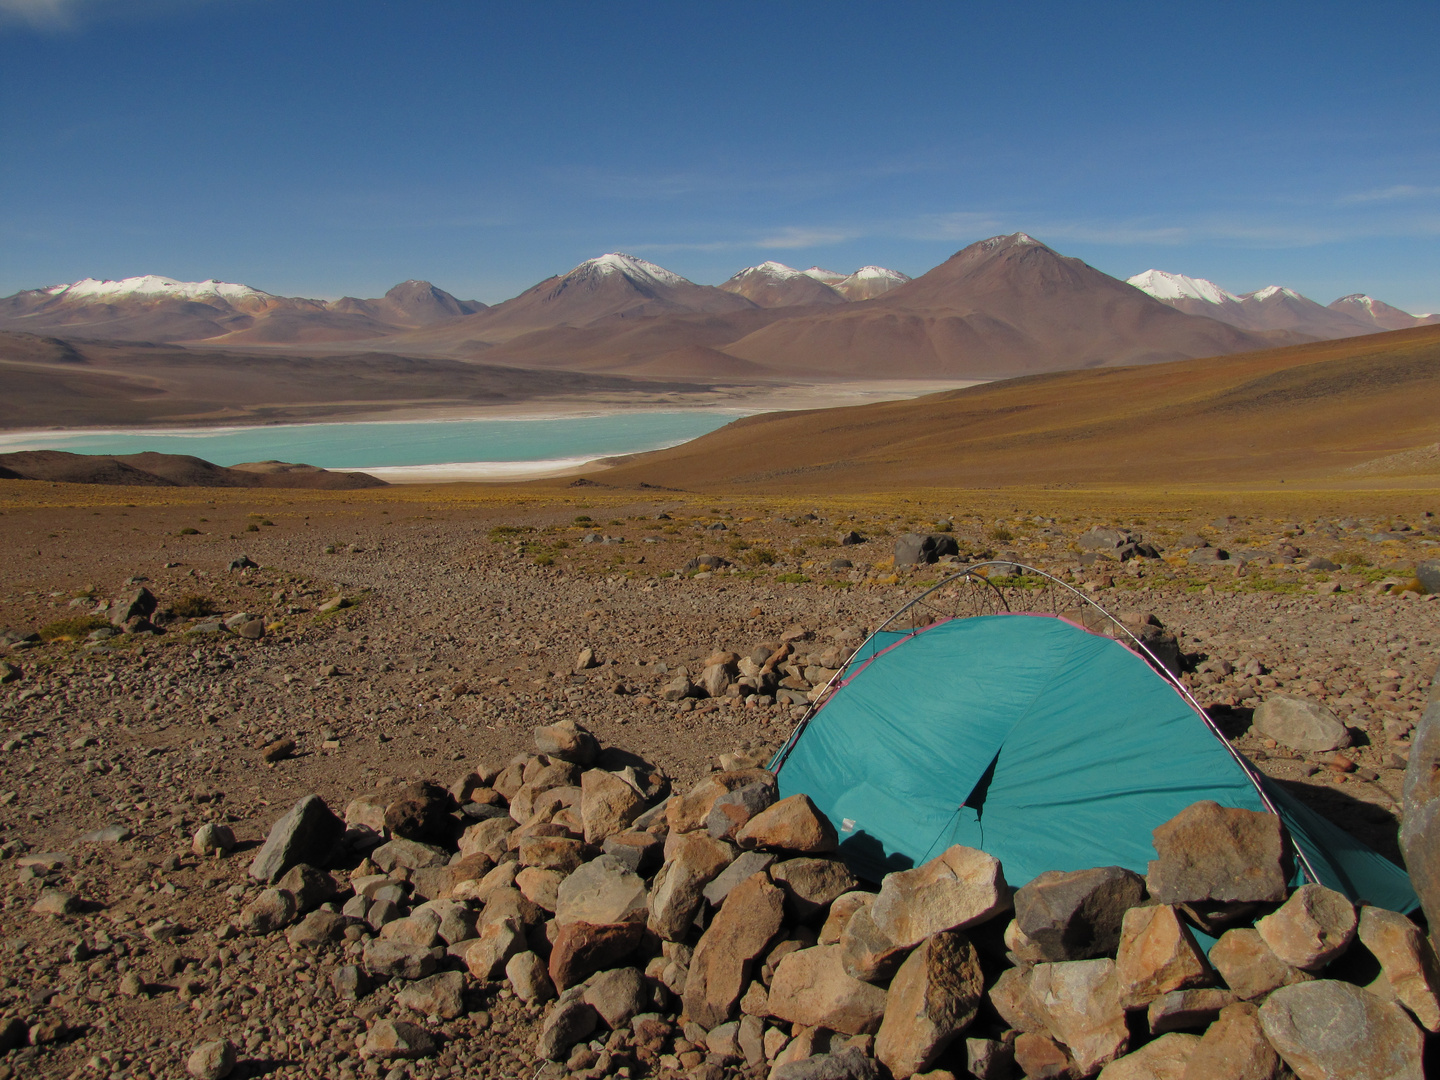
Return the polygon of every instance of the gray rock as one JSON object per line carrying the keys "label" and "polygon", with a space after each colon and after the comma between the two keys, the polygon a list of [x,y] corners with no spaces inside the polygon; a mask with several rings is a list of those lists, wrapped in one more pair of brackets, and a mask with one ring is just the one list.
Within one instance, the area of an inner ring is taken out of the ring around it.
{"label": "gray rock", "polygon": [[205,857],[217,854],[227,854],[234,849],[236,841],[233,831],[229,826],[211,822],[199,826],[192,839],[192,852],[199,857]]}
{"label": "gray rock", "polygon": [[195,1080],[222,1080],[232,1072],[236,1064],[236,1053],[234,1047],[226,1040],[216,1040],[198,1044],[186,1060],[186,1071]]}
{"label": "gray rock", "polygon": [[383,1060],[406,1059],[417,1059],[433,1055],[437,1049],[434,1039],[425,1029],[415,1024],[387,1019],[382,1019],[375,1022],[366,1034],[362,1048],[363,1055]]}
{"label": "gray rock", "polygon": [[386,979],[397,977],[408,980],[423,978],[435,971],[436,961],[430,949],[378,939],[371,939],[365,943],[362,955],[362,962],[367,972],[379,978]]}
{"label": "gray rock", "polygon": [[320,797],[312,794],[304,797],[272,826],[267,839],[249,868],[249,875],[256,880],[272,884],[293,866],[303,863],[319,866],[326,864],[344,835],[344,823],[334,815]]}
{"label": "gray rock", "polygon": [[818,1055],[779,1065],[770,1071],[768,1080],[879,1080],[881,1074],[876,1063],[857,1047],[848,1047],[835,1053]]}
{"label": "gray rock", "polygon": [[140,586],[118,596],[114,601],[109,612],[112,625],[120,627],[132,619],[147,619],[155,612],[157,604],[154,596],[147,588]]}
{"label": "gray rock", "polygon": [[258,935],[264,935],[289,925],[298,917],[299,907],[294,894],[285,889],[271,888],[263,891],[243,908],[237,921],[241,930]]}
{"label": "gray rock", "polygon": [[1400,1006],[1387,1002],[1359,987],[1335,980],[1320,980],[1276,989],[1259,1009],[1260,1024],[1268,1041],[1297,1075],[1308,1080],[1423,1080],[1423,1035]]}
{"label": "gray rock", "polygon": [[135,833],[123,824],[111,823],[81,836],[81,842],[96,844],[111,844],[123,842],[132,838]]}
{"label": "gray rock", "polygon": [[598,1014],[593,1006],[576,998],[556,1004],[546,1016],[536,1050],[540,1058],[552,1061],[560,1061],[564,1059],[573,1045],[591,1034],[598,1025]]}
{"label": "gray rock", "polygon": [[1039,959],[1047,961],[1078,960],[1113,954],[1118,942],[1125,912],[1143,899],[1145,890],[1144,878],[1124,868],[1113,866],[1068,872],[1052,871],[1041,874],[1014,894],[1015,918],[1022,933],[1032,942]]}
{"label": "gray rock", "polygon": [[1418,563],[1415,572],[1415,576],[1419,581],[1427,594],[1440,594],[1440,560],[1430,560]]}
{"label": "gray rock", "polygon": [[526,1003],[545,1002],[556,996],[555,988],[550,979],[545,961],[534,952],[526,951],[511,956],[505,966],[505,976],[516,996]]}
{"label": "gray rock", "polygon": [[287,890],[294,895],[301,912],[308,912],[337,896],[338,888],[334,878],[328,873],[308,864],[300,863],[290,868],[277,883],[279,888]]}
{"label": "gray rock", "polygon": [[644,880],[612,855],[602,854],[566,876],[557,889],[556,921],[559,926],[577,922],[608,924],[645,920],[648,896]]}
{"label": "gray rock", "polygon": [[911,533],[903,535],[896,540],[894,547],[894,562],[896,566],[907,565],[934,564],[941,556],[958,555],[958,546],[954,538],[945,534],[920,534]]}
{"label": "gray rock", "polygon": [[371,990],[371,980],[369,974],[359,965],[347,964],[336,967],[331,976],[331,985],[337,996],[343,1000],[358,1000],[366,995]]}
{"label": "gray rock", "polygon": [[450,857],[446,850],[437,846],[399,837],[374,849],[368,857],[387,874],[398,867],[414,870],[447,865]]}
{"label": "gray rock", "polygon": [[426,1016],[437,1016],[443,1019],[454,1019],[465,1011],[463,996],[465,985],[465,976],[459,971],[447,971],[411,982],[400,991],[396,998],[397,1004]]}
{"label": "gray rock", "polygon": [[638,968],[624,967],[601,972],[590,979],[580,999],[593,1007],[607,1027],[616,1030],[628,1025],[633,1017],[651,1008],[651,993],[645,976]]}
{"label": "gray rock", "polygon": [[322,910],[311,911],[302,920],[289,928],[286,932],[287,941],[292,948],[304,947],[317,948],[337,941],[343,936],[344,930],[351,920],[344,915]]}
{"label": "gray rock", "polygon": [[774,863],[776,858],[775,854],[753,851],[743,852],[703,889],[703,896],[712,907],[719,907],[731,891],[739,884],[755,874],[765,871]]}
{"label": "gray rock", "polygon": [[785,892],[787,913],[794,920],[802,922],[822,915],[826,907],[839,896],[856,888],[859,882],[841,860],[828,858],[794,858],[775,864],[770,868],[770,876]]}
{"label": "gray rock", "polygon": [[1123,530],[1109,528],[1095,527],[1080,536],[1077,540],[1078,546],[1085,550],[1094,551],[1108,551],[1121,548],[1132,541],[1129,533]]}
{"label": "gray rock", "polygon": [[1349,746],[1351,739],[1349,731],[1328,708],[1312,700],[1292,695],[1271,693],[1255,710],[1251,726],[1254,731],[1292,749],[1307,752],[1321,752]]}
{"label": "gray rock", "polygon": [[1428,704],[1413,733],[1403,790],[1403,812],[1400,841],[1412,884],[1420,900],[1433,934],[1440,925],[1440,681],[1433,681]]}

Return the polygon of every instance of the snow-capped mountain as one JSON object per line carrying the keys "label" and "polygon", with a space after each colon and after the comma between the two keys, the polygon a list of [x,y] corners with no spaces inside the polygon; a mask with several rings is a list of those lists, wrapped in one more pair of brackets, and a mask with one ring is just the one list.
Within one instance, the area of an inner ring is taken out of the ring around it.
{"label": "snow-capped mountain", "polygon": [[834,288],[811,275],[775,261],[768,261],[759,265],[743,269],[719,286],[722,290],[743,296],[762,307],[779,307],[812,304],[843,304],[847,298]]}
{"label": "snow-capped mountain", "polygon": [[867,300],[880,296],[910,281],[910,277],[900,272],[877,266],[870,265],[862,267],[831,286],[851,301]]}
{"label": "snow-capped mountain", "polygon": [[1344,313],[1377,331],[1404,329],[1420,325],[1432,325],[1440,322],[1440,316],[1432,314],[1411,314],[1364,294],[1358,293],[1341,297],[1327,306],[1332,310]]}
{"label": "snow-capped mountain", "polygon": [[1239,303],[1239,297],[1224,290],[1212,281],[1151,269],[1128,279],[1128,283],[1141,289],[1157,299],[1169,302],[1175,300],[1192,299],[1214,304],[1223,304],[1227,302]]}
{"label": "snow-capped mountain", "polygon": [[811,277],[826,284],[833,284],[844,279],[849,275],[815,266],[813,266],[802,272],[807,276]]}
{"label": "snow-capped mountain", "polygon": [[0,300],[0,328],[42,333],[61,333],[78,337],[165,342],[207,340],[281,342],[352,340],[378,337],[485,308],[481,303],[459,300],[426,282],[404,282],[377,300],[342,299],[337,301],[278,296],[246,285],[215,280],[186,282],[154,274],[117,280],[88,279],[18,293]]}

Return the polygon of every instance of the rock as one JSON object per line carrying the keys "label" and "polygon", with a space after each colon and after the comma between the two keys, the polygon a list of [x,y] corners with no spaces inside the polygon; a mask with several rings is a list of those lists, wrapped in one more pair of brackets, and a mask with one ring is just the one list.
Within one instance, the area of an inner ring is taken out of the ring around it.
{"label": "rock", "polygon": [[477,915],[467,904],[448,899],[432,899],[416,909],[413,914],[419,915],[424,912],[433,912],[439,919],[437,933],[446,944],[452,944],[476,937]]}
{"label": "rock", "polygon": [[1029,979],[1030,996],[1050,1035],[1066,1047],[1081,1075],[1089,1075],[1126,1051],[1129,1038],[1115,960],[1101,959],[1036,964]]}
{"label": "rock", "polygon": [[1257,999],[1282,986],[1310,980],[1312,976],[1278,959],[1255,929],[1237,928],[1225,932],[1210,949],[1208,958],[1227,986],[1243,999]]}
{"label": "rock", "polygon": [[1123,530],[1096,526],[1077,537],[1077,543],[1083,550],[1098,551],[1106,551],[1118,549],[1129,543],[1131,539],[1129,533]]}
{"label": "rock", "polygon": [[343,1000],[354,1001],[363,997],[371,990],[371,981],[369,975],[359,966],[352,963],[335,967],[330,979],[331,985],[338,997]]}
{"label": "rock", "polygon": [[264,935],[284,927],[295,921],[299,914],[299,906],[294,894],[285,889],[271,888],[263,891],[242,909],[237,924],[242,931],[257,935]]}
{"label": "rock", "polygon": [[99,829],[83,834],[80,838],[82,842],[94,844],[115,844],[131,839],[134,835],[133,831],[124,825],[117,823],[111,823]]}
{"label": "rock", "polygon": [[880,1073],[874,1062],[860,1048],[848,1047],[834,1053],[815,1055],[778,1065],[769,1073],[768,1080],[880,1080]]}
{"label": "rock", "polygon": [[456,1018],[465,1012],[463,993],[465,986],[465,976],[457,971],[447,971],[411,982],[400,990],[396,998],[397,1004],[426,1016],[433,1016],[447,1020]]}
{"label": "rock", "polygon": [[277,883],[277,887],[293,894],[300,912],[307,912],[334,898],[338,892],[337,884],[330,874],[313,866],[301,863],[290,868]]}
{"label": "rock", "polygon": [[1371,906],[1361,908],[1358,926],[1358,938],[1381,965],[1381,976],[1368,988],[1381,996],[1395,999],[1408,1010],[1423,1027],[1432,1032],[1440,1031],[1440,966],[1432,947],[1416,925],[1402,914]]}
{"label": "rock", "polygon": [[[997,1040],[978,1038],[966,1038],[965,1043],[965,1064],[967,1072],[976,1080],[1009,1080],[1013,1074],[1014,1053],[1013,1045]],[[934,1071],[925,1075],[932,1080],[941,1080]]]}
{"label": "rock", "polygon": [[731,846],[702,833],[689,833],[680,838],[672,855],[656,876],[649,897],[649,928],[665,940],[682,941],[703,902],[703,889],[735,857]]}
{"label": "rock", "polygon": [[574,921],[560,928],[554,941],[548,967],[550,977],[557,990],[562,992],[598,971],[610,968],[633,952],[644,938],[645,926],[638,922],[600,925]]}
{"label": "rock", "polygon": [[1124,916],[1115,964],[1120,997],[1125,1008],[1144,1007],[1157,998],[1171,991],[1201,986],[1211,981],[1210,968],[1189,929],[1179,918],[1173,907],[1161,904],[1130,909]]}
{"label": "rock", "polygon": [[1081,1075],[1066,1049],[1047,1034],[1040,1032],[1024,1032],[1017,1036],[1014,1045],[1014,1060],[1029,1080],[1075,1080]]}
{"label": "rock", "polygon": [[562,836],[529,835],[521,838],[517,851],[521,867],[538,867],[557,871],[565,876],[580,866],[584,859],[584,847],[582,841]]}
{"label": "rock", "polygon": [[566,878],[556,871],[527,866],[517,874],[515,881],[516,886],[527,899],[545,910],[553,912],[558,907],[558,888]]}
{"label": "rock", "polygon": [[300,921],[286,930],[287,943],[293,948],[319,948],[337,941],[343,936],[345,928],[351,922],[346,916],[329,911],[317,910],[311,912]]}
{"label": "rock", "polygon": [[705,823],[706,832],[718,839],[733,840],[740,829],[746,827],[755,816],[774,804],[775,789],[767,783],[755,783],[720,795],[713,804]]}
{"label": "rock", "polygon": [[448,791],[439,785],[428,781],[422,781],[401,787],[384,811],[384,827],[391,837],[433,845],[446,845],[450,843],[456,830],[456,821],[451,815],[453,803]]}
{"label": "rock", "polygon": [[1440,681],[1432,681],[1428,704],[1413,732],[1403,790],[1403,808],[1400,843],[1413,888],[1420,900],[1433,936],[1440,927]]}
{"label": "rock", "polygon": [[952,1041],[972,1023],[983,994],[984,979],[975,949],[963,932],[947,931],[921,942],[900,967],[889,987],[883,1019],[875,1041],[875,1055],[897,1080],[902,1080],[929,1068]]}
{"label": "rock", "polygon": [[853,1035],[878,1031],[885,1009],[885,990],[853,978],[843,968],[839,946],[817,946],[788,953],[776,968],[769,992],[768,1006],[773,1016],[793,1023],[823,1027]]}
{"label": "rock", "polygon": [[535,729],[535,744],[540,753],[587,768],[592,765],[599,754],[599,743],[587,729],[571,720],[561,720],[555,724]]}
{"label": "rock", "polygon": [[1255,710],[1251,725],[1252,731],[1290,748],[1304,752],[1322,752],[1348,747],[1351,741],[1349,729],[1324,705],[1309,699],[1288,694],[1270,693]]}
{"label": "rock", "polygon": [[186,1072],[196,1080],[222,1080],[234,1070],[237,1061],[235,1049],[227,1040],[214,1040],[198,1044],[186,1059]]}
{"label": "rock", "polygon": [[642,879],[613,856],[602,855],[582,865],[566,877],[559,885],[555,910],[557,924],[564,925],[574,922],[606,924],[645,920],[647,912],[647,892]]}
{"label": "rock", "polygon": [[192,853],[199,857],[206,857],[219,854],[227,854],[235,848],[236,841],[233,831],[229,826],[212,822],[201,825],[192,838]]}
{"label": "rock", "polygon": [[505,853],[507,836],[517,828],[516,824],[509,816],[488,818],[466,828],[462,834],[459,843],[459,855],[466,856],[477,854],[484,854],[496,861]]}
{"label": "rock", "polygon": [[652,833],[635,830],[629,830],[606,837],[602,845],[603,852],[616,860],[627,869],[638,874],[649,874],[663,859],[663,841]]}
{"label": "rock", "polygon": [[575,672],[582,672],[598,666],[598,662],[593,649],[587,646],[581,649],[578,653],[574,668]]}
{"label": "rock", "polygon": [[387,1019],[381,1019],[376,1021],[366,1034],[361,1050],[362,1055],[383,1060],[406,1059],[417,1059],[433,1055],[437,1049],[434,1039],[424,1028],[412,1023]]}
{"label": "rock", "polygon": [[542,1003],[556,997],[556,991],[550,979],[545,961],[534,952],[526,951],[514,954],[505,964],[505,976],[516,996],[525,1003]]}
{"label": "rock", "polygon": [[864,899],[856,907],[841,933],[838,942],[844,968],[851,976],[862,981],[879,984],[887,983],[904,960],[911,946],[898,946],[875,925],[873,918],[874,896],[863,893]]}
{"label": "rock", "polygon": [[773,774],[764,769],[748,768],[715,773],[702,779],[687,794],[671,799],[666,811],[666,820],[671,833],[686,833],[704,828],[716,800],[723,795],[754,784],[761,784],[775,791],[777,782]]}
{"label": "rock", "polygon": [[117,596],[112,603],[108,613],[113,626],[122,627],[132,619],[146,620],[155,612],[157,605],[154,595],[145,587],[140,586]]}
{"label": "rock", "polygon": [[397,838],[377,847],[368,856],[383,872],[392,873],[398,866],[413,871],[433,867],[440,867],[448,864],[450,856],[444,848],[404,838]]}
{"label": "rock", "polygon": [[625,967],[601,972],[589,981],[580,999],[593,1007],[605,1025],[613,1030],[619,1030],[627,1026],[636,1015],[646,1011],[651,1005],[651,993],[644,974],[636,967]]}
{"label": "rock", "polygon": [[785,893],[787,913],[793,921],[805,922],[824,912],[830,903],[839,896],[856,888],[860,883],[839,858],[795,858],[773,864],[770,868],[770,877]]}
{"label": "rock", "polygon": [[422,912],[388,921],[382,926],[379,936],[383,940],[429,949],[434,947],[439,941],[438,932],[439,916],[432,912]]}
{"label": "rock", "polygon": [[683,999],[686,1016],[708,1029],[735,1018],[737,1004],[750,981],[756,959],[762,955],[781,928],[784,908],[784,894],[767,880],[763,872],[755,874],[733,888],[697,945],[690,963]]}
{"label": "rock", "polygon": [[894,562],[896,566],[907,565],[932,564],[944,555],[958,555],[958,545],[953,537],[943,534],[923,534],[907,533],[899,537],[894,544]]}
{"label": "rock", "polygon": [[1279,1056],[1266,1039],[1260,1025],[1256,1006],[1248,1003],[1237,1003],[1222,1010],[1218,1018],[1204,1033],[1192,1051],[1182,1080],[1280,1080],[1283,1070]]}
{"label": "rock", "polygon": [[645,808],[645,800],[638,791],[616,774],[600,769],[590,769],[581,776],[581,816],[584,823],[584,836],[586,843],[597,845],[613,834],[623,832]]}
{"label": "rock", "polygon": [[1333,980],[1318,980],[1280,988],[1269,996],[1259,1010],[1259,1022],[1268,1041],[1301,1080],[1423,1080],[1423,1035],[1401,1008],[1349,983]]}
{"label": "rock", "polygon": [[1011,896],[997,859],[977,849],[955,845],[918,868],[886,874],[871,912],[876,927],[899,947],[911,946],[943,930],[968,928],[985,921],[1011,906]]}
{"label": "rock", "polygon": [[1171,1031],[1206,1028],[1218,1016],[1221,1010],[1236,1002],[1236,996],[1232,991],[1208,988],[1169,991],[1152,1001],[1147,1010],[1147,1021],[1150,1032],[1155,1036]]}
{"label": "rock", "polygon": [[742,848],[763,848],[807,854],[815,854],[834,851],[838,845],[838,836],[832,824],[814,805],[808,796],[802,793],[780,800],[762,811],[748,821],[734,837]]}
{"label": "rock", "polygon": [[571,1047],[591,1034],[598,1025],[598,1015],[593,1007],[578,998],[560,1001],[551,1009],[544,1022],[536,1051],[540,1058],[552,1061],[560,1061],[565,1058]]}
{"label": "rock", "polygon": [[81,909],[80,899],[73,894],[54,887],[45,887],[40,893],[38,898],[30,908],[31,913],[61,916],[75,914]]}
{"label": "rock", "polygon": [[1306,971],[1315,972],[1345,952],[1355,935],[1357,920],[1353,906],[1345,896],[1318,884],[1311,883],[1299,887],[1281,907],[1256,922],[1255,928],[1264,942],[1282,962]]}
{"label": "rock", "polygon": [[467,970],[476,978],[485,981],[496,981],[507,969],[509,961],[527,948],[527,939],[523,924],[516,917],[496,918],[480,927],[477,937],[466,948],[463,955]]}
{"label": "rock", "polygon": [[1015,919],[1022,933],[1034,946],[1038,958],[1048,961],[1075,960],[1113,954],[1118,943],[1124,914],[1144,898],[1145,882],[1138,874],[1120,867],[1112,866],[1068,872],[1053,871],[1042,873],[1014,894]]}
{"label": "rock", "polygon": [[362,964],[367,973],[382,979],[396,977],[408,980],[423,978],[435,971],[436,961],[429,949],[378,939],[371,939],[365,943],[362,954]]}
{"label": "rock", "polygon": [[817,943],[826,945],[838,943],[849,920],[859,908],[873,904],[874,894],[862,889],[857,889],[838,897],[831,903],[826,918],[818,935]]}
{"label": "rock", "polygon": [[754,875],[766,871],[775,861],[775,855],[753,851],[743,852],[706,886],[702,892],[706,902],[713,907],[719,907],[725,900],[731,890]]}
{"label": "rock", "polygon": [[718,698],[725,696],[726,692],[734,681],[735,669],[733,663],[714,663],[705,667],[701,674],[699,685],[707,697]]}
{"label": "rock", "polygon": [[298,746],[296,739],[286,737],[274,741],[264,746],[261,752],[261,759],[269,765],[289,758],[293,756]]}
{"label": "rock", "polygon": [[344,824],[330,810],[320,797],[312,794],[304,797],[272,826],[266,841],[249,867],[249,876],[265,883],[274,883],[291,867],[300,863],[321,866],[326,865],[344,833]]}
{"label": "rock", "polygon": [[1189,1062],[1201,1040],[1199,1036],[1175,1032],[1163,1035],[1134,1052],[1113,1060],[1100,1071],[1099,1080],[1182,1080]]}
{"label": "rock", "polygon": [[1149,863],[1146,884],[1149,894],[1163,904],[1178,904],[1210,900],[1232,902],[1281,902],[1286,896],[1286,853],[1281,823],[1277,815],[1224,807],[1209,800],[1194,803],[1154,830],[1153,839],[1159,858]]}

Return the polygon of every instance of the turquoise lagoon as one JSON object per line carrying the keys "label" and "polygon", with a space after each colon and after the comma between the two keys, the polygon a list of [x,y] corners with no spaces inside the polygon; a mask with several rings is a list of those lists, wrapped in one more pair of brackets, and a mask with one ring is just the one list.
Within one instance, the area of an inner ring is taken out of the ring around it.
{"label": "turquoise lagoon", "polygon": [[83,453],[128,454],[150,451],[196,456],[221,465],[264,460],[301,462],[326,468],[374,471],[391,479],[453,477],[517,476],[562,470],[597,458],[674,446],[705,434],[745,414],[739,410],[640,410],[588,415],[444,420],[316,423],[206,429],[17,432],[0,435],[0,451],[52,449]]}

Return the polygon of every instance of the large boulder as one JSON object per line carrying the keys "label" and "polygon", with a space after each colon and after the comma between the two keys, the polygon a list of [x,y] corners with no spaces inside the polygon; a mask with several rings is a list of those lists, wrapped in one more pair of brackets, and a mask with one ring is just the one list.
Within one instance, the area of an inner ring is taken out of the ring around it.
{"label": "large boulder", "polygon": [[596,972],[612,967],[635,950],[644,938],[645,926],[638,922],[603,925],[575,922],[560,928],[553,943],[548,969],[552,983],[561,992],[583,981]]}
{"label": "large boulder", "polygon": [[1325,706],[1315,701],[1294,695],[1275,693],[1268,696],[1254,711],[1251,727],[1256,732],[1292,749],[1307,752],[1327,751],[1349,746],[1351,740],[1348,728]]}
{"label": "large boulder", "polygon": [[941,556],[958,555],[958,545],[953,537],[945,534],[920,534],[910,533],[903,535],[896,540],[894,547],[894,562],[897,566],[935,563]]}
{"label": "large boulder", "polygon": [[870,914],[877,928],[899,947],[910,946],[944,930],[969,928],[1011,908],[1011,896],[998,860],[981,850],[955,845],[919,867],[886,875]]}
{"label": "large boulder", "polygon": [[806,854],[817,854],[833,851],[838,845],[838,835],[827,817],[817,809],[808,796],[802,793],[777,801],[753,817],[735,834],[736,842],[743,848],[757,847]]}
{"label": "large boulder", "polygon": [[758,872],[731,890],[719,911],[697,945],[690,963],[683,998],[687,1017],[708,1029],[733,1019],[740,999],[751,979],[754,964],[781,928],[784,909],[784,893]]}
{"label": "large boulder", "polygon": [[606,924],[646,920],[648,894],[643,879],[613,856],[603,854],[581,866],[564,878],[557,889],[556,922],[561,926],[574,922]]}
{"label": "large boulder", "polygon": [[734,847],[701,831],[681,836],[670,858],[655,877],[649,899],[649,928],[664,940],[682,941],[704,900],[703,889],[734,857]]}
{"label": "large boulder", "polygon": [[302,863],[321,867],[328,862],[344,834],[345,826],[318,795],[311,794],[302,798],[272,826],[265,843],[249,867],[249,876],[265,883],[275,883],[292,867]]}
{"label": "large boulder", "polygon": [[1313,882],[1299,887],[1280,908],[1256,922],[1255,928],[1271,951],[1283,962],[1306,971],[1315,972],[1345,952],[1356,934],[1357,918],[1353,905],[1344,895]]}
{"label": "large boulder", "polygon": [[949,1044],[973,1022],[982,996],[984,979],[975,949],[963,932],[949,931],[940,933],[920,944],[900,967],[889,987],[883,1019],[875,1041],[875,1055],[897,1080],[903,1080],[930,1068]]}
{"label": "large boulder", "polygon": [[1440,922],[1440,678],[1432,682],[1428,705],[1414,731],[1403,787],[1403,812],[1400,840],[1411,882],[1422,904],[1434,941]]}
{"label": "large boulder", "polygon": [[591,769],[582,774],[580,806],[586,844],[598,845],[611,835],[624,831],[645,810],[645,800],[638,791],[618,775],[602,769]]}
{"label": "large boulder", "polygon": [[1118,943],[1124,914],[1144,898],[1145,880],[1133,872],[1115,865],[1068,872],[1046,871],[1021,888],[1014,895],[1015,918],[1021,932],[1032,943],[1040,959],[1047,961],[1076,960],[1112,954]]}
{"label": "large boulder", "polygon": [[824,1028],[852,1035],[872,1033],[878,1030],[885,1011],[886,994],[883,989],[853,978],[844,970],[838,946],[818,946],[788,953],[776,967],[768,995],[768,1007],[772,1016],[791,1023]]}
{"label": "large boulder", "polygon": [[1178,904],[1208,901],[1235,902],[1280,902],[1286,896],[1287,860],[1282,825],[1277,815],[1227,807],[1208,800],[1192,804],[1151,833],[1158,857],[1149,863],[1146,883],[1149,894],[1163,904]]}
{"label": "large boulder", "polygon": [[1423,1035],[1402,1008],[1349,983],[1333,980],[1321,980],[1276,989],[1259,1009],[1259,1019],[1266,1038],[1301,1080],[1423,1080]]}

